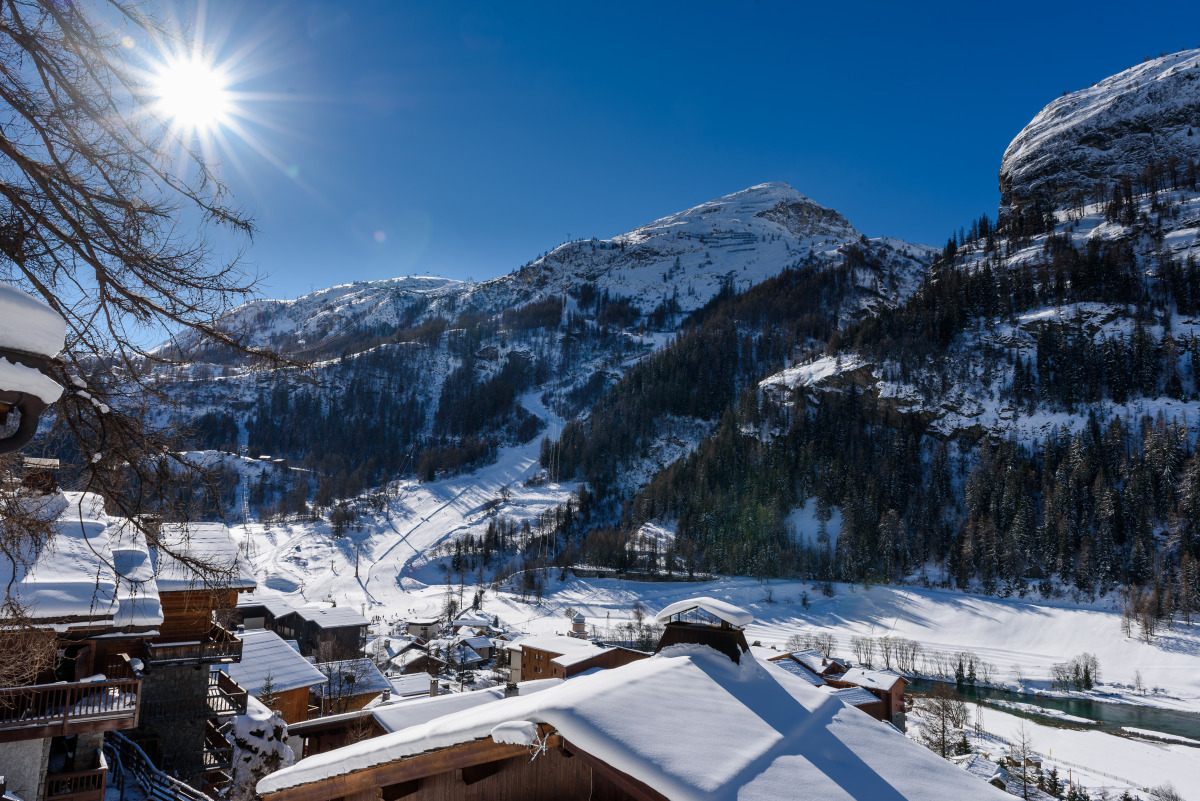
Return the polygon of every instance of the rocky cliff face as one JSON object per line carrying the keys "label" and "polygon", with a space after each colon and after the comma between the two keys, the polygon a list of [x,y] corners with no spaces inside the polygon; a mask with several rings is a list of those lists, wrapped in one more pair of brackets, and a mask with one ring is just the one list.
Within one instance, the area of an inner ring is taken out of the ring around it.
{"label": "rocky cliff face", "polygon": [[1152,163],[1165,164],[1174,157],[1180,166],[1200,158],[1200,50],[1190,50],[1150,60],[1077,92],[1070,93],[1048,104],[1015,138],[1005,152],[999,174],[1002,215],[1039,199],[1056,209],[1080,203],[1100,180],[1111,183],[1119,175],[1138,176]]}

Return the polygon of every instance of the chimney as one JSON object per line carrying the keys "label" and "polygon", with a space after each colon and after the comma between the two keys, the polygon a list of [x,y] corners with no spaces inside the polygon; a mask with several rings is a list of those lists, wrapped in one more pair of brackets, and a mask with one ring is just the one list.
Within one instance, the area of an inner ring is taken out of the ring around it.
{"label": "chimney", "polygon": [[439,692],[439,688],[438,679],[435,677],[431,677],[430,681],[430,685],[429,696],[434,697],[438,696]]}
{"label": "chimney", "polygon": [[504,695],[505,698],[513,697],[519,695],[519,687],[515,682],[510,681],[505,684]]}

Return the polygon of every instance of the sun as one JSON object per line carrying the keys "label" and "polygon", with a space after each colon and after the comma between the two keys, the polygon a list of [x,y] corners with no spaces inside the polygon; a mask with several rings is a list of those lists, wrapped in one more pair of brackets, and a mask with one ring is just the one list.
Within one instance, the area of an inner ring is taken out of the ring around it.
{"label": "sun", "polygon": [[152,91],[156,99],[156,107],[161,116],[170,120],[173,126],[184,133],[208,134],[227,123],[232,110],[232,96],[229,90],[230,78],[225,72],[211,62],[194,56],[168,61],[162,64],[153,76]]}

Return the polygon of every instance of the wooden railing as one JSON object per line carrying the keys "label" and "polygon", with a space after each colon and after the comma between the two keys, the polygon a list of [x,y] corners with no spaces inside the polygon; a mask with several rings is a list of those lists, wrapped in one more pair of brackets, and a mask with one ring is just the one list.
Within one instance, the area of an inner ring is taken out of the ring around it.
{"label": "wooden railing", "polygon": [[209,797],[189,785],[170,776],[158,769],[139,746],[120,734],[113,732],[105,736],[121,766],[131,774],[150,801],[212,801]]}
{"label": "wooden railing", "polygon": [[108,767],[102,751],[97,756],[98,767],[93,769],[66,773],[48,774],[46,778],[46,799],[52,798],[56,801],[104,801]]}
{"label": "wooden railing", "polygon": [[218,717],[246,713],[248,692],[239,685],[225,673],[218,671],[210,671],[209,676],[207,699],[207,707],[210,714]]}
{"label": "wooden railing", "polygon": [[233,661],[240,661],[242,650],[242,642],[234,634],[219,626],[213,626],[204,640],[185,642],[163,643],[147,643],[149,665],[154,665],[211,663],[228,660]]}
{"label": "wooden railing", "polygon": [[229,770],[232,766],[232,745],[210,724],[205,727],[205,738],[203,763],[205,772]]}
{"label": "wooden railing", "polygon": [[0,689],[0,742],[70,735],[74,734],[135,728],[138,723],[141,695],[141,679],[127,679],[114,681],[62,683]]}

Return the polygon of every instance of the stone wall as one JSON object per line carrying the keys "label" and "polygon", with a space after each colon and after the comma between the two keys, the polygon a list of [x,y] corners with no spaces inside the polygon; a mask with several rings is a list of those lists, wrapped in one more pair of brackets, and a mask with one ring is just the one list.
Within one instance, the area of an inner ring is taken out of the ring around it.
{"label": "stone wall", "polygon": [[24,801],[42,801],[45,793],[45,780],[50,749],[50,738],[0,743],[0,775],[4,776],[9,792],[18,796]]}
{"label": "stone wall", "polygon": [[200,787],[206,718],[205,711],[209,669],[207,665],[159,666],[143,672],[143,709],[138,728],[130,733],[131,738],[144,743],[143,747],[160,768],[195,786]]}

